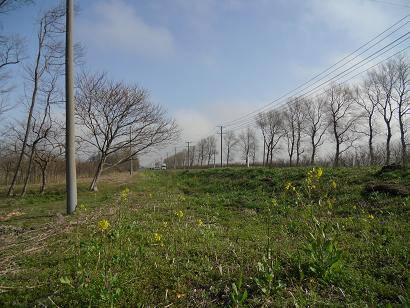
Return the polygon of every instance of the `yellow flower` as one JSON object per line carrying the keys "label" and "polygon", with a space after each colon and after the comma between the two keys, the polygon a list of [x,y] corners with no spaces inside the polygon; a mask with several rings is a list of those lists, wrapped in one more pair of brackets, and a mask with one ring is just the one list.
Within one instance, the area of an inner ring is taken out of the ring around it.
{"label": "yellow flower", "polygon": [[337,188],[337,185],[335,181],[333,180],[331,183],[332,188],[335,189]]}
{"label": "yellow flower", "polygon": [[372,220],[374,219],[374,216],[371,214],[370,215],[369,213],[368,218]]}
{"label": "yellow flower", "polygon": [[288,190],[292,188],[293,187],[292,182],[287,182],[285,186],[285,190]]}
{"label": "yellow flower", "polygon": [[320,178],[321,177],[323,173],[323,170],[320,166],[317,170],[317,177]]}
{"label": "yellow flower", "polygon": [[197,220],[197,225],[199,226],[203,226],[204,224],[202,220],[200,219]]}
{"label": "yellow flower", "polygon": [[87,210],[86,205],[83,203],[82,202],[79,206],[79,210],[83,211]]}
{"label": "yellow flower", "polygon": [[182,218],[184,215],[183,211],[181,210],[175,213],[175,214],[178,218]]}
{"label": "yellow flower", "polygon": [[162,238],[161,234],[157,233],[154,233],[153,236],[154,241],[159,242],[160,242]]}
{"label": "yellow flower", "polygon": [[130,192],[129,188],[126,187],[125,189],[120,192],[120,198],[122,202],[126,202],[128,200],[129,192]]}
{"label": "yellow flower", "polygon": [[277,206],[277,201],[274,197],[271,202],[273,207]]}
{"label": "yellow flower", "polygon": [[102,232],[103,232],[109,228],[110,224],[108,220],[104,219],[103,219],[98,222],[98,229]]}

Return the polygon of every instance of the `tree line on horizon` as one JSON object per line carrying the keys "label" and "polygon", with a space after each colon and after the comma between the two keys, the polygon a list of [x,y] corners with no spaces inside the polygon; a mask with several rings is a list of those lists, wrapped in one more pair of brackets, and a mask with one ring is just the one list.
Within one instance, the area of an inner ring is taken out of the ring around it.
{"label": "tree line on horizon", "polygon": [[[228,129],[223,135],[223,165],[238,164],[295,166],[320,164],[333,166],[374,165],[388,165],[394,163],[405,165],[409,162],[408,146],[409,138],[408,131],[410,123],[410,62],[407,54],[402,53],[371,70],[358,82],[350,84],[331,84],[320,94],[310,98],[302,96],[289,98],[283,107],[261,112],[251,119],[243,120],[250,125],[237,125],[243,129]],[[187,149],[180,151],[164,160],[168,167],[220,166],[220,147],[216,136],[208,136],[190,147],[189,158]]]}

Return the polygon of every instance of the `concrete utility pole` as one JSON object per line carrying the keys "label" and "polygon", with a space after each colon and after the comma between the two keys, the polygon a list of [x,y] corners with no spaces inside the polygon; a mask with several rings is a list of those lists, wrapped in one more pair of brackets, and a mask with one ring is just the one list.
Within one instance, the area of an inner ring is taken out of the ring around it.
{"label": "concrete utility pole", "polygon": [[65,82],[66,92],[66,182],[67,204],[67,214],[72,214],[75,210],[77,203],[76,169],[75,154],[75,127],[74,116],[75,108],[73,84],[73,42],[74,0],[66,0],[66,41],[65,60],[66,78]]}
{"label": "concrete utility pole", "polygon": [[223,167],[223,126],[222,125],[217,127],[220,127],[220,134],[219,132],[220,136],[220,166]]}
{"label": "concrete utility pole", "polygon": [[190,165],[190,150],[189,152],[190,148],[190,143],[191,143],[193,142],[189,141],[185,143],[187,143],[187,149],[188,147],[187,154],[188,158],[187,156],[188,169],[189,169]]}

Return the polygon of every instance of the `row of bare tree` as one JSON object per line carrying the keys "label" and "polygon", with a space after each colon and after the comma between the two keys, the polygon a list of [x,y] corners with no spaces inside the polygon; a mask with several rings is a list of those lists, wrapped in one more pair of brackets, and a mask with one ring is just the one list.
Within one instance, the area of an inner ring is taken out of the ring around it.
{"label": "row of bare tree", "polygon": [[[15,194],[16,186],[22,184],[20,195],[26,194],[29,183],[35,181],[41,173],[41,193],[45,190],[47,181],[51,171],[54,178],[65,174],[64,158],[65,154],[65,128],[60,115],[64,102],[64,94],[61,89],[62,79],[64,75],[64,46],[65,14],[64,7],[59,6],[48,10],[38,19],[36,47],[33,54],[24,61],[21,56],[24,47],[17,39],[0,37],[0,72],[0,76],[9,81],[13,80],[6,68],[11,65],[20,63],[24,66],[26,84],[24,99],[19,102],[10,102],[10,98],[7,94],[14,90],[10,87],[1,92],[0,117],[4,117],[15,106],[24,105],[26,112],[23,119],[12,121],[2,127],[5,132],[0,138],[0,174],[8,187],[6,193],[10,196]],[[134,160],[154,147],[159,147],[178,138],[179,131],[173,119],[169,118],[164,109],[150,101],[148,91],[138,86],[110,80],[105,73],[86,73],[82,69],[76,80],[76,98],[77,142],[79,174],[88,175],[90,167],[94,167],[93,178],[89,189],[96,191],[98,181],[103,171],[122,169],[125,163]],[[15,1],[0,1],[0,14],[3,3],[9,9],[17,8]],[[81,49],[78,45],[75,49],[77,64],[81,64],[82,54]]]}
{"label": "row of bare tree", "polygon": [[[322,163],[330,160],[334,166],[353,164],[356,160],[367,165],[398,163],[407,164],[409,159],[407,147],[409,141],[408,130],[410,123],[410,62],[405,54],[401,54],[367,73],[365,77],[355,85],[339,84],[332,84],[321,93],[312,98],[296,97],[289,99],[283,107],[259,113],[255,119],[255,124],[240,131],[238,137],[232,129],[225,132],[223,139],[223,149],[225,156],[225,164],[229,165],[234,159],[234,153],[238,151],[244,164],[255,163],[259,141],[263,146],[262,165],[271,165],[283,160],[284,155],[288,157],[288,165],[315,164],[319,156]],[[184,166],[196,164],[202,166],[204,162],[211,164],[211,157],[215,157],[217,145],[215,137],[211,136],[201,140],[191,149],[189,160],[186,153],[176,153],[181,158],[177,160],[172,156],[166,161],[169,166]],[[260,130],[262,139],[258,138],[255,130]],[[393,150],[393,143],[398,144]]]}

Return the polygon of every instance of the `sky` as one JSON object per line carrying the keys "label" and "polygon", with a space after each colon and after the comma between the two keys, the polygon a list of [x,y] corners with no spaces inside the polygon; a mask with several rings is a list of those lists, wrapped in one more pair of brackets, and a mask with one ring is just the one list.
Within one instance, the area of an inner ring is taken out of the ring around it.
{"label": "sky", "polygon": [[[410,12],[410,2],[402,0],[229,0],[90,0],[76,2],[81,9],[75,19],[75,40],[85,47],[85,67],[92,71],[105,71],[113,79],[137,84],[149,90],[152,101],[161,105],[174,117],[182,130],[180,146],[187,140],[195,141],[213,131],[216,125],[227,122],[262,106],[297,86],[358,47]],[[17,33],[26,38],[28,62],[33,49],[36,30],[35,21],[40,12],[53,5],[56,1],[44,0],[1,16],[3,31],[7,33]],[[19,118],[24,116],[21,106],[10,112],[7,118]],[[15,78],[15,93],[23,93],[23,78]],[[18,75],[24,75],[24,67],[14,69]]]}

